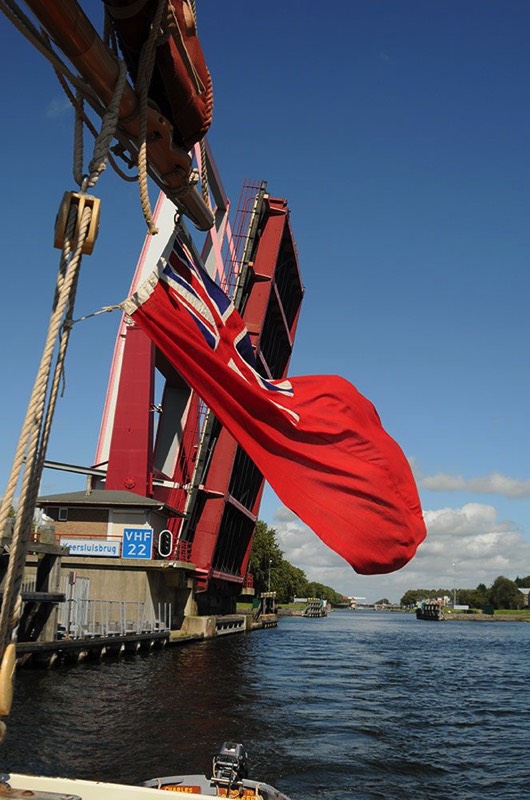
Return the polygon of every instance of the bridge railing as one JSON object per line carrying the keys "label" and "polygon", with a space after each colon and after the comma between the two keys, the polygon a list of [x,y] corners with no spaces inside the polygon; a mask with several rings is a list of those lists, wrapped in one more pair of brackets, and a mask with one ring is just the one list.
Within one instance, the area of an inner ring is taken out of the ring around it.
{"label": "bridge railing", "polygon": [[131,635],[167,631],[171,630],[171,603],[159,603],[156,609],[144,602],[79,599],[72,598],[61,605],[59,615],[59,628],[62,636],[74,639]]}
{"label": "bridge railing", "polygon": [[191,562],[192,543],[189,541],[179,540],[176,545],[174,557],[177,561],[180,561],[188,563]]}

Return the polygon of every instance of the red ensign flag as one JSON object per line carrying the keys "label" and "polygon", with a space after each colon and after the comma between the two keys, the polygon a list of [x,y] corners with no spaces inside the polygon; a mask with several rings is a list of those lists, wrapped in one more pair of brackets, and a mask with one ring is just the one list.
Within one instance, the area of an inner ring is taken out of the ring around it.
{"label": "red ensign flag", "polygon": [[374,406],[345,380],[337,376],[310,376],[268,381],[256,372],[250,340],[242,319],[226,295],[194,260],[185,245],[177,237],[152,275],[135,294],[123,304],[126,312],[160,349],[252,459],[281,500],[331,548],[348,561],[358,573],[369,574],[392,572],[409,562],[426,533],[419,498],[411,469],[400,447],[384,430]]}

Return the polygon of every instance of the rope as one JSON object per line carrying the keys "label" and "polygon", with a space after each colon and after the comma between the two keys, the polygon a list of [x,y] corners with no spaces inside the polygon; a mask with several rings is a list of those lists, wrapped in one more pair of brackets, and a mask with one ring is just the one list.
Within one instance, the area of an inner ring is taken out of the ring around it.
{"label": "rope", "polygon": [[111,16],[106,6],[105,5],[104,13],[103,41],[113,52],[118,57],[118,44]]}
{"label": "rope", "polygon": [[[206,145],[206,141],[204,137],[200,141],[200,157],[201,161],[200,168],[201,194],[205,204],[208,208],[211,208],[209,190],[209,184],[207,164]],[[195,33],[197,30],[197,12],[195,0],[190,0],[190,4],[194,19],[195,27]]]}
{"label": "rope", "polygon": [[[23,471],[17,511],[0,615],[0,658],[4,655],[8,643],[15,639],[22,609],[20,593],[36,501],[41,477],[69,339],[83,249],[92,218],[92,208],[88,203],[84,207],[80,221],[76,205],[70,207],[66,226],[65,241],[60,260],[55,294],[44,349],[25,417],[7,486],[0,509],[0,531],[4,530],[14,498],[15,491]],[[112,100],[102,122],[102,128],[96,139],[93,156],[88,168],[88,175],[82,176],[82,139],[79,135],[78,114],[76,114],[74,173],[82,191],[94,186],[105,168],[110,144],[118,121],[118,109],[126,78],[125,64],[121,61],[119,74]],[[60,330],[61,332],[53,378],[50,385],[53,356]]]}
{"label": "rope", "polygon": [[[74,74],[53,50],[46,34],[39,31],[30,19],[18,6],[15,0],[0,0],[0,9],[12,23],[23,35],[79,93],[99,116],[103,116],[105,110],[94,91],[79,76]],[[108,159],[114,169],[123,179],[132,182],[138,178],[142,210],[150,234],[157,233],[149,200],[147,176],[150,176],[163,192],[168,193],[168,189],[163,176],[150,169],[147,163],[147,96],[151,78],[155,55],[150,68],[143,71],[139,69],[135,90],[140,94],[140,133],[138,145],[138,177],[125,175],[109,155]],[[159,0],[149,37],[156,44],[160,22],[156,21],[160,14],[160,21],[169,0]],[[137,149],[137,142],[118,129],[114,134],[122,146],[126,148],[134,155]],[[195,187],[192,179],[177,189],[171,189],[168,194],[175,198],[183,198]],[[195,5],[193,1],[192,9],[195,16]],[[144,50],[152,49],[145,44]],[[71,97],[71,93],[67,92],[67,96]]]}
{"label": "rope", "polygon": [[84,109],[83,100],[79,92],[75,94],[74,107],[74,137],[73,160],[73,173],[74,179],[78,186],[82,186],[84,176],[83,173],[83,151],[84,147],[83,140],[83,123]]}
{"label": "rope", "polygon": [[[78,114],[89,131],[96,140],[98,132],[95,126],[84,110],[83,98],[80,92],[74,94],[64,77],[56,68],[55,73],[60,84],[74,109],[74,113]],[[123,181],[132,182],[136,182],[138,179],[137,175],[128,175],[119,167],[111,153],[115,153],[119,157],[130,167],[134,165],[134,162],[125,157],[125,150],[122,146],[117,144],[111,150],[108,154],[108,161],[113,169]],[[75,163],[74,165],[74,177],[75,175]]]}
{"label": "rope", "polygon": [[119,61],[119,72],[112,100],[103,119],[101,130],[95,142],[93,156],[88,168],[89,173],[87,186],[90,188],[94,186],[98,179],[101,173],[105,170],[110,146],[112,140],[117,126],[119,113],[119,106],[127,78],[127,69],[124,61]]}
{"label": "rope", "polygon": [[3,602],[0,614],[0,646],[2,655],[20,619],[15,611],[22,581],[36,498],[40,481],[39,466],[43,459],[39,452],[39,442],[53,355],[57,337],[74,282],[80,266],[81,253],[91,217],[91,209],[87,207],[84,213],[76,245],[70,260],[71,245],[76,226],[76,211],[71,209],[67,225],[66,240],[60,263],[55,306],[52,312],[43,353],[23,425],[10,477],[0,512],[0,531],[4,529],[26,454],[24,470],[5,585]]}
{"label": "rope", "polygon": [[103,313],[108,313],[112,312],[116,310],[123,310],[123,302],[121,303],[102,307],[96,311],[86,315],[84,315],[74,320],[72,319],[66,319],[63,324],[63,328],[71,328],[76,324],[99,315]]}
{"label": "rope", "polygon": [[100,105],[97,97],[91,88],[78,76],[73,73],[52,49],[46,38],[36,27],[28,16],[22,11],[14,0],[0,0],[0,9],[29,42],[63,75],[67,78],[70,83],[78,89],[95,104]]}
{"label": "rope", "polygon": [[208,176],[206,156],[206,143],[204,137],[200,142],[201,166],[201,190],[203,199],[207,207],[210,208],[210,201],[208,181]]}
{"label": "rope", "polygon": [[139,97],[139,105],[140,123],[138,155],[138,176],[141,206],[150,235],[158,234],[158,230],[155,226],[149,197],[147,174],[147,108],[148,94],[155,62],[157,41],[163,16],[167,8],[167,0],[159,0],[151,26],[148,38],[142,49],[139,62],[137,79],[135,85],[135,90]]}
{"label": "rope", "polygon": [[[39,31],[28,16],[22,11],[14,0],[0,0],[0,9],[19,31],[52,65],[67,96],[76,108],[75,96],[67,86],[65,79],[74,86],[81,96],[89,103],[99,116],[104,116],[105,109],[89,85],[79,76],[74,74],[54,51],[51,45],[49,37],[45,31]],[[120,169],[113,158],[109,156],[109,162],[118,175],[123,179],[129,182],[137,181],[137,176],[128,176]],[[96,130],[85,114],[84,118],[87,125],[95,137]]]}

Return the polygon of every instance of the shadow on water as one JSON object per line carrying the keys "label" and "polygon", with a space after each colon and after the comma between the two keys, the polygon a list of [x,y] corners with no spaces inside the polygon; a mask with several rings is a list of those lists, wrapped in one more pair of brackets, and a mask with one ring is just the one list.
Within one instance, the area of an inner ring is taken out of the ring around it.
{"label": "shadow on water", "polygon": [[343,611],[322,619],[284,618],[277,629],[203,642],[132,659],[84,665],[47,672],[25,670],[18,672],[15,704],[2,754],[2,769],[74,776],[133,783],[158,775],[197,771],[209,773],[212,755],[224,739],[242,741],[250,752],[251,774],[277,785],[296,800],[357,798],[416,798],[474,800],[524,798],[528,790],[527,758],[529,727],[522,709],[529,707],[530,693],[527,671],[530,625],[522,623],[419,623],[411,615]]}

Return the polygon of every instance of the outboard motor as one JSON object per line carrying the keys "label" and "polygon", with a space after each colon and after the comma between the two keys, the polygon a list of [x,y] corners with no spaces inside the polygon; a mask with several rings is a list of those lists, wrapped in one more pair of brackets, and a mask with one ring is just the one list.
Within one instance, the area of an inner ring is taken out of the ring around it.
{"label": "outboard motor", "polygon": [[213,776],[212,781],[218,784],[228,785],[228,786],[241,781],[248,776],[247,754],[242,744],[229,742],[224,742],[219,752],[213,759]]}

